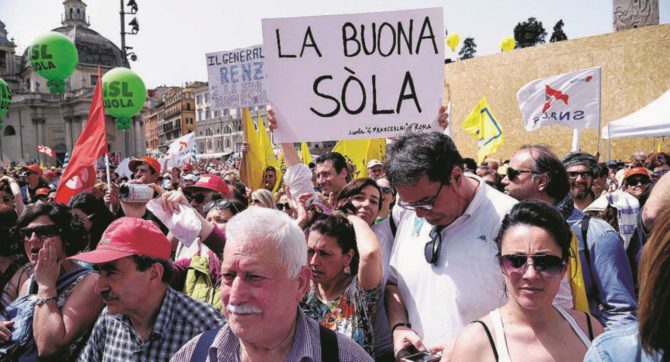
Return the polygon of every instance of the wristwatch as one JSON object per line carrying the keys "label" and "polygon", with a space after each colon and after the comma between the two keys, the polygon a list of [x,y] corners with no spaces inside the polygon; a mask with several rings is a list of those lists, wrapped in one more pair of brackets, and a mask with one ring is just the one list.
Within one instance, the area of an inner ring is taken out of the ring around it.
{"label": "wristwatch", "polygon": [[49,301],[50,300],[55,300],[58,298],[55,296],[47,296],[45,297],[36,297],[34,298],[35,304],[35,306],[39,306]]}

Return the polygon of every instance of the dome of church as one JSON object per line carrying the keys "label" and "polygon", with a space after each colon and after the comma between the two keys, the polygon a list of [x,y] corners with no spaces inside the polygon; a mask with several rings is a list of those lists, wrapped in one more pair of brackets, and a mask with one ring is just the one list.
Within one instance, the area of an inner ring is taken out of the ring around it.
{"label": "dome of church", "polygon": [[[108,68],[121,67],[129,67],[129,63],[123,56],[121,49],[108,39],[101,35],[97,32],[89,28],[90,23],[86,20],[85,3],[80,0],[64,0],[65,9],[64,18],[62,22],[63,26],[52,30],[66,36],[72,40],[77,48],[79,59],[79,65],[110,67]],[[30,65],[28,57],[28,47],[23,54],[21,62],[21,70]]]}

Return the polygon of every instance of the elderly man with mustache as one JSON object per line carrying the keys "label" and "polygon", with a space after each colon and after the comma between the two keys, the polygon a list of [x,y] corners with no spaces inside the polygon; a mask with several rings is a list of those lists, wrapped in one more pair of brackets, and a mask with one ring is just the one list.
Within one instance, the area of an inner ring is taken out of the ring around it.
{"label": "elderly man with mustache", "polygon": [[209,331],[191,340],[171,360],[176,362],[199,361],[352,361],[373,361],[361,346],[345,336],[320,326],[317,322],[306,317],[298,307],[310,284],[311,272],[307,264],[307,246],[304,234],[293,220],[282,212],[266,208],[252,207],[238,214],[227,224],[226,231],[227,241],[224,250],[222,269],[222,300],[228,324],[219,330]]}
{"label": "elderly man with mustache", "polygon": [[124,217],[113,222],[106,230],[94,251],[78,254],[70,258],[93,264],[100,275],[95,287],[96,293],[100,294],[106,306],[97,321],[79,361],[167,361],[191,338],[205,331],[222,326],[225,322],[221,314],[210,305],[196,301],[172,289],[168,284],[171,279],[172,267],[170,260],[171,244],[153,222],[137,218]]}

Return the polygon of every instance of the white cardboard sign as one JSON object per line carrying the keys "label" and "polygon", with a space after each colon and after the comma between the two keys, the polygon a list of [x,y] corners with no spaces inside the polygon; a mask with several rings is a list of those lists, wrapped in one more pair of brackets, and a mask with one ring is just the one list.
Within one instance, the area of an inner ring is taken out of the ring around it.
{"label": "white cardboard sign", "polygon": [[261,45],[251,47],[211,53],[206,53],[209,89],[212,109],[218,110],[269,104],[265,87],[265,74],[263,54],[263,49]]}
{"label": "white cardboard sign", "polygon": [[268,97],[277,115],[279,127],[275,131],[275,140],[280,142],[319,141],[348,139],[393,137],[406,131],[440,131],[437,121],[443,91],[444,63],[443,17],[441,8],[361,14],[272,19],[262,19]]}

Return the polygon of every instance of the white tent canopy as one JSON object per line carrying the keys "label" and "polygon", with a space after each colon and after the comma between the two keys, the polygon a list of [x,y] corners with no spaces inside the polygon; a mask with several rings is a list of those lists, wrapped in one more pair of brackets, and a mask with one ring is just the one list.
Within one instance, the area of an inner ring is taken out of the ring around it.
{"label": "white tent canopy", "polygon": [[670,135],[670,89],[658,98],[644,107],[620,119],[611,122],[606,126],[602,128],[602,139],[611,139],[629,137],[660,137]]}

